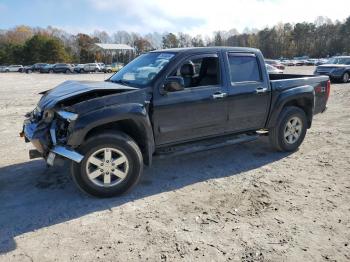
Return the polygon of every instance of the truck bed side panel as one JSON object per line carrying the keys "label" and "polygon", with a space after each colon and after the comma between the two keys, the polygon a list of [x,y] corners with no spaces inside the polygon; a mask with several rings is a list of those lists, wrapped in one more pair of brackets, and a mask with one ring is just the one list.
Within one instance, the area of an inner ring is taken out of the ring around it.
{"label": "truck bed side panel", "polygon": [[326,88],[329,78],[326,76],[312,76],[290,75],[286,75],[284,76],[276,76],[270,77],[270,79],[279,78],[279,80],[272,80],[270,81],[273,92],[271,105],[270,110],[270,115],[266,126],[269,127],[273,126],[276,122],[279,114],[285,104],[291,101],[303,98],[309,101],[311,98],[311,104],[312,110],[309,116],[310,124],[311,126],[312,115],[323,112],[326,108],[327,98]]}

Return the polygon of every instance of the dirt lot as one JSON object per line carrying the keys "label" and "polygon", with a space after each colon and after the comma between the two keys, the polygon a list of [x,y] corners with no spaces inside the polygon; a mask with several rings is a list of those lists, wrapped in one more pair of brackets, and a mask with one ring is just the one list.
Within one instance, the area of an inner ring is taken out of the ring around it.
{"label": "dirt lot", "polygon": [[[24,113],[34,108],[39,97],[38,92],[51,88],[67,79],[86,79],[103,80],[106,76],[102,74],[72,75],[0,74],[0,261],[97,261],[125,261],[129,260],[152,261],[229,261],[350,261],[350,84],[333,84],[328,112],[316,117],[299,151],[292,154],[278,153],[271,149],[266,138],[254,142],[191,155],[156,161],[152,168],[147,168],[140,184],[130,193],[122,197],[104,200],[91,198],[80,193],[71,181],[67,167],[47,169],[42,160],[28,161],[28,150],[31,146],[18,137]],[[289,68],[289,72],[312,73],[312,67]]]}

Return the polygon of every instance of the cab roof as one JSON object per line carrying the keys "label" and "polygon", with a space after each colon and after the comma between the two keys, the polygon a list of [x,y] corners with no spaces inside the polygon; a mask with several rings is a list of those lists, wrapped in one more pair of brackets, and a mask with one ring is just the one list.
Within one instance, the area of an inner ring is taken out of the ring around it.
{"label": "cab roof", "polygon": [[202,52],[215,52],[223,50],[225,51],[240,52],[251,52],[255,53],[260,52],[259,50],[254,48],[240,47],[217,46],[216,46],[212,46],[214,47],[193,47],[179,48],[175,48],[163,49],[151,51],[152,52],[163,52],[182,53],[188,53],[197,52],[195,53]]}

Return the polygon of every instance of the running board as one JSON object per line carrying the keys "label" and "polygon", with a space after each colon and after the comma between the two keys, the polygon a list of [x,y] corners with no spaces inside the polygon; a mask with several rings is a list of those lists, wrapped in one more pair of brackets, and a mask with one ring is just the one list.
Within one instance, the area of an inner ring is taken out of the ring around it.
{"label": "running board", "polygon": [[160,158],[164,158],[181,155],[189,154],[202,151],[210,150],[218,148],[237,144],[242,143],[254,141],[259,138],[259,134],[246,135],[244,134],[241,135],[228,136],[195,142],[178,145],[177,146],[162,148],[155,151],[155,157]]}

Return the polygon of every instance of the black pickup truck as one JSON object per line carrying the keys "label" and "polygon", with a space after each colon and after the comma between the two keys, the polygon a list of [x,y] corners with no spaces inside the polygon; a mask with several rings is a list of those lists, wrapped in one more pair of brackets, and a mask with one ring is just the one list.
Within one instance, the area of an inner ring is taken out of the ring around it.
{"label": "black pickup truck", "polygon": [[71,159],[71,171],[73,179],[83,191],[98,197],[108,197],[120,194],[131,188],[140,178],[144,164],[151,165],[153,156],[169,156],[254,140],[261,135],[269,135],[272,146],[281,151],[294,151],[300,146],[315,114],[325,111],[330,91],[329,76],[275,75],[268,75],[263,56],[258,49],[225,47],[209,47],[203,48],[169,49],[150,52],[142,55],[131,62],[104,82],[79,81],[66,81],[53,89],[44,92],[36,108],[27,114],[21,134],[27,142],[31,141],[36,148],[30,151],[30,158],[43,157],[49,165],[53,165],[61,159]]}

